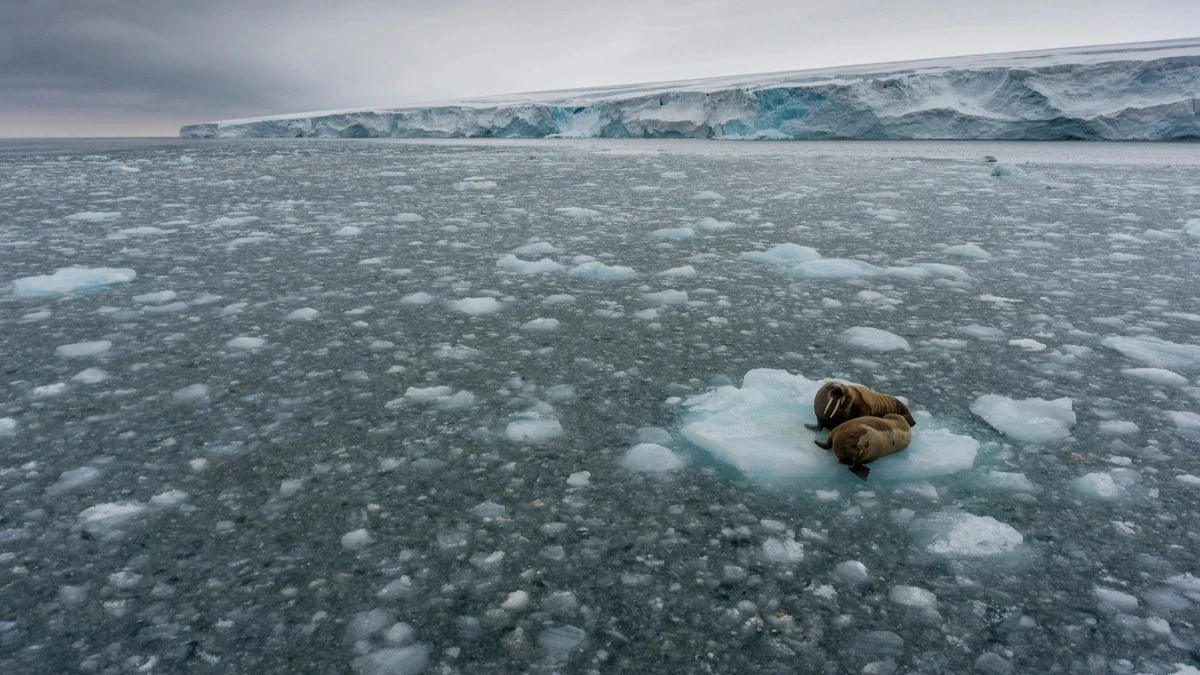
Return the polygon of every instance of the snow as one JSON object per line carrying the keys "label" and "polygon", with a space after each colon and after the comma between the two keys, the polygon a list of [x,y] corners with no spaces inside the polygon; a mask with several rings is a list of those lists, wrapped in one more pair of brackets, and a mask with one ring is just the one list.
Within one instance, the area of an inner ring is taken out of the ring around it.
{"label": "snow", "polygon": [[[588,136],[759,139],[900,138],[1158,140],[1193,137],[1197,128],[1188,101],[1198,88],[1194,71],[1186,68],[1200,53],[1200,39],[947,58],[913,62],[848,66],[813,70],[471,99],[395,109],[366,109],[297,114],[189,125],[179,131],[183,138],[209,137],[506,136],[575,138]],[[1153,77],[1163,58],[1180,64],[1165,77]],[[997,176],[1011,176],[1017,167],[1003,161],[990,170]],[[457,184],[457,189],[486,189],[478,179]],[[706,190],[696,194],[703,199],[714,193]]]}
{"label": "snow", "polygon": [[995,429],[1007,436],[1024,443],[1046,443],[1067,438],[1077,418],[1072,408],[1072,400],[1066,397],[1050,400],[1038,398],[1016,399],[994,394],[979,396],[971,405],[971,412],[982,418]]}
{"label": "snow", "polygon": [[[725,385],[684,401],[686,412],[680,433],[686,440],[755,481],[778,486],[824,484],[841,484],[855,478],[828,452],[816,447],[812,442],[824,437],[808,430],[802,425],[815,422],[812,400],[825,380],[811,380],[802,375],[771,369],[756,369],[745,374],[741,387]],[[952,431],[945,420],[926,414],[918,414],[910,446],[905,450],[872,463],[871,480],[915,480],[957,473],[972,469],[980,444],[969,436]]]}
{"label": "snow", "polygon": [[114,284],[131,282],[138,276],[134,270],[127,268],[100,268],[64,267],[49,275],[22,277],[14,280],[11,284],[11,294],[20,297],[33,297],[65,294],[101,288]]}

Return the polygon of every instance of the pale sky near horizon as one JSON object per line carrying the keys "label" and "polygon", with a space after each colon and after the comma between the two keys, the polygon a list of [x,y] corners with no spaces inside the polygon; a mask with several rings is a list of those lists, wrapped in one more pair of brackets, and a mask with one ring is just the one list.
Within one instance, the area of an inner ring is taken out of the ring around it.
{"label": "pale sky near horizon", "polygon": [[1193,37],[1200,32],[1200,3],[1195,0],[1011,0],[999,3],[932,0],[846,0],[838,4],[813,0],[640,0],[576,3],[541,0],[420,0],[207,0],[4,0],[0,5],[0,137],[173,136],[183,124],[251,116],[358,107],[387,106],[497,94],[719,76],[962,55]]}

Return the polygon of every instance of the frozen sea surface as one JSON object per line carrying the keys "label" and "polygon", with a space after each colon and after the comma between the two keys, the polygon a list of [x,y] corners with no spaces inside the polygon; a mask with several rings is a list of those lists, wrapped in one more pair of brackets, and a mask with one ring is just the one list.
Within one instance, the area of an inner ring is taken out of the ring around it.
{"label": "frozen sea surface", "polygon": [[[983,143],[730,144],[685,142],[94,141],[0,144],[0,672],[982,672],[1179,673],[1200,664],[1200,237],[1200,155],[1194,145]],[[850,380],[905,397],[918,420],[912,451],[878,463],[863,483],[811,446],[811,390],[825,377]]]}

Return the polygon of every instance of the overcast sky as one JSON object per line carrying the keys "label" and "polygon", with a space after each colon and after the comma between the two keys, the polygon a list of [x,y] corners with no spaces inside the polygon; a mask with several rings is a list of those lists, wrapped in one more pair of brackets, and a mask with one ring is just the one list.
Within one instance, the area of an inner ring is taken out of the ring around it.
{"label": "overcast sky", "polygon": [[1200,0],[953,0],[702,0],[694,3],[669,0],[421,0],[0,0],[0,137],[45,136],[175,135],[182,124],[240,117],[326,109],[383,106],[493,94],[787,70],[932,57],[1190,37],[1200,33]]}

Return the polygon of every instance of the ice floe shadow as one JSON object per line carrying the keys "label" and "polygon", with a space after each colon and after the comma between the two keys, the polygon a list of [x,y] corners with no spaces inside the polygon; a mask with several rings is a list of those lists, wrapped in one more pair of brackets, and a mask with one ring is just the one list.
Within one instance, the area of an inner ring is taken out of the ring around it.
{"label": "ice floe shadow", "polygon": [[[812,404],[815,393],[827,379],[813,380],[781,370],[755,369],[745,375],[742,386],[721,386],[686,400],[680,435],[698,450],[735,469],[756,483],[782,488],[854,483],[859,481],[827,451],[818,448],[813,441],[826,435],[808,430],[803,424],[816,422]],[[911,481],[964,472],[973,467],[981,443],[970,436],[954,433],[948,423],[924,411],[917,411],[912,444],[904,451],[872,463],[871,481]]]}

